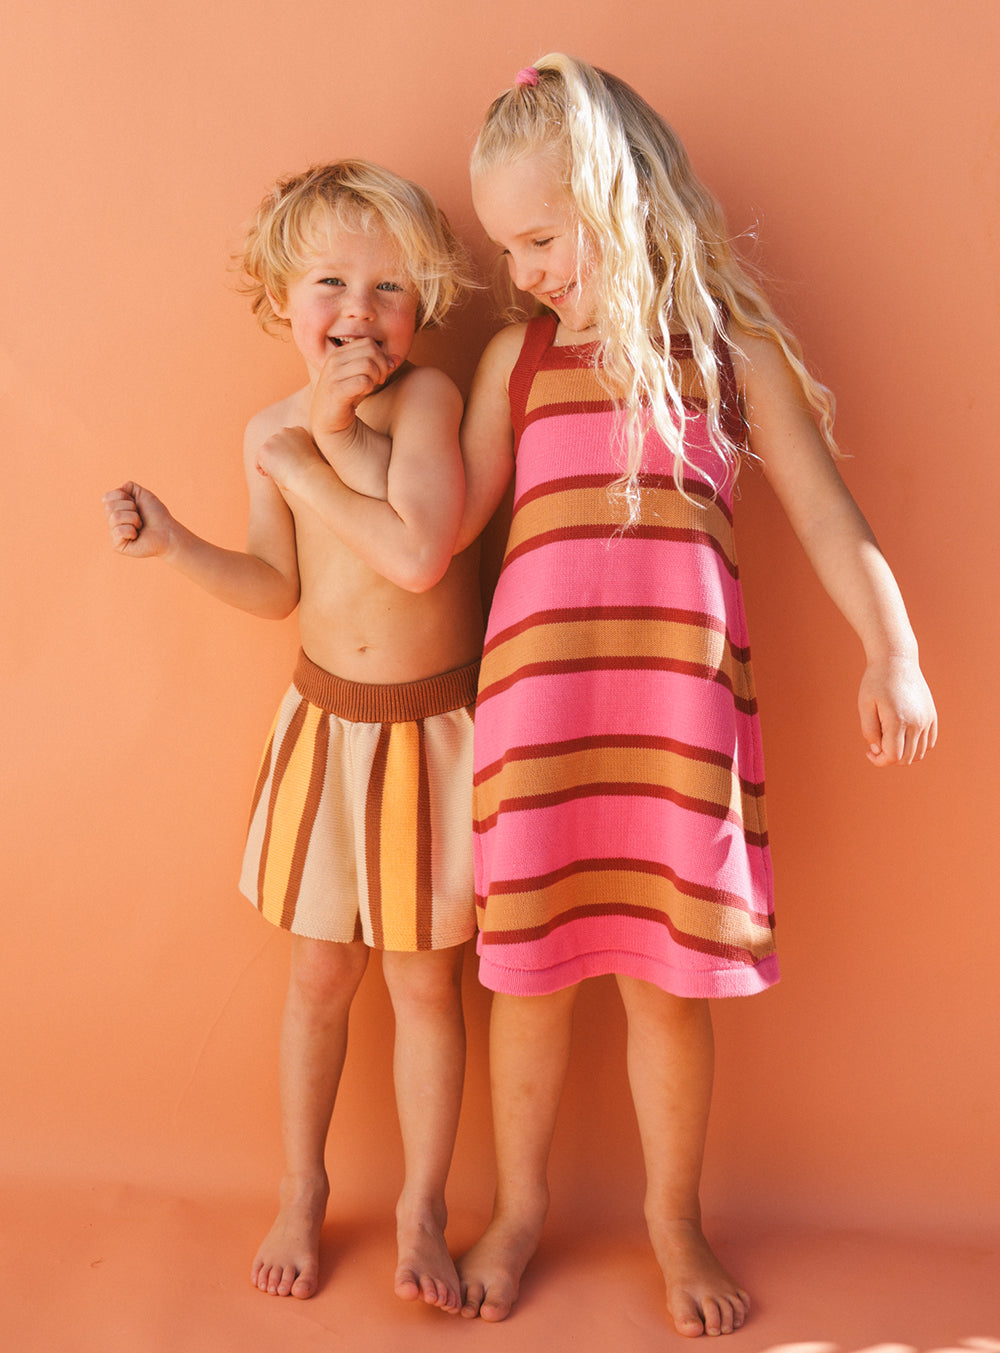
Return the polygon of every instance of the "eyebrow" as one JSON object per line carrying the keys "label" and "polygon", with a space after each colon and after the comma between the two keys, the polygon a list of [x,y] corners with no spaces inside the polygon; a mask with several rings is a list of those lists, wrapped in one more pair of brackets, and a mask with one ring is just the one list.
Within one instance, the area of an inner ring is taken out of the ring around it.
{"label": "eyebrow", "polygon": [[[304,270],[306,274],[314,272],[337,273],[348,270],[353,266],[343,260],[337,260],[332,256],[316,257]],[[383,280],[407,280],[409,275],[403,266],[398,263],[376,273]]]}

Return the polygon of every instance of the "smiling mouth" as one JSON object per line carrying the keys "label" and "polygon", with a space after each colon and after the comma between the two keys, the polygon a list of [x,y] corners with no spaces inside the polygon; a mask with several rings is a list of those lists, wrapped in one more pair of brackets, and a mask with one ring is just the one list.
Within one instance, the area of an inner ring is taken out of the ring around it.
{"label": "smiling mouth", "polygon": [[[337,347],[341,347],[349,344],[355,341],[355,336],[330,336],[330,341]],[[379,348],[383,347],[382,341],[374,338],[374,341]]]}

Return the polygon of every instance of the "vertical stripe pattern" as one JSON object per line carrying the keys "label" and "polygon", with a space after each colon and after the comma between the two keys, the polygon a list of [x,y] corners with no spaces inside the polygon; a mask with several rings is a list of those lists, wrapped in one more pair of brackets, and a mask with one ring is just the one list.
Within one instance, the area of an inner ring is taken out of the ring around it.
{"label": "vertical stripe pattern", "polygon": [[[649,980],[682,996],[746,994],[777,980],[759,726],[733,533],[731,494],[712,488],[719,475],[701,408],[692,397],[685,442],[695,466],[678,492],[669,451],[653,433],[645,440],[639,525],[623,530],[624,506],[609,489],[621,471],[619,419],[592,366],[593,348],[551,347],[556,323],[548,318],[532,321],[509,387],[517,442],[513,521],[485,644],[476,717],[474,824],[481,980],[489,987],[514,994],[543,994],[599,972],[618,972]],[[724,344],[719,353],[727,432],[742,440],[731,362]],[[677,345],[683,388],[695,390],[689,351]]]}
{"label": "vertical stripe pattern", "polygon": [[[466,941],[475,929],[470,824],[472,720],[478,665],[403,686],[369,687],[332,678],[302,655],[269,737],[254,790],[240,887],[273,924],[314,938],[345,942],[361,938],[372,947],[408,951],[446,947]],[[375,713],[377,722],[354,716]]]}

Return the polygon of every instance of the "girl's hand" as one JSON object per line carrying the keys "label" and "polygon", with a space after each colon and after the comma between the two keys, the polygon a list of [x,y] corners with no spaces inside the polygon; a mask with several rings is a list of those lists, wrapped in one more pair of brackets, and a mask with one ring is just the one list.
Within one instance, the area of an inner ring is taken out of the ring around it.
{"label": "girl's hand", "polygon": [[398,364],[372,338],[358,338],[331,351],[319,375],[312,399],[310,422],[314,433],[319,436],[348,431],[353,428],[356,408],[384,383]]}
{"label": "girl's hand", "polygon": [[874,766],[908,765],[921,760],[935,744],[937,736],[937,718],[933,699],[915,658],[892,656],[869,664],[862,680],[859,696],[859,709],[863,734],[868,744],[868,758]]}
{"label": "girl's hand", "polygon": [[129,482],[116,489],[105,493],[102,498],[113,549],[130,557],[141,558],[163,557],[170,549],[172,529],[175,525],[174,519],[157,497],[137,484]]}
{"label": "girl's hand", "polygon": [[271,479],[282,492],[296,493],[296,485],[304,473],[322,459],[310,433],[302,427],[289,427],[272,434],[259,448],[256,455],[256,466],[258,473]]}

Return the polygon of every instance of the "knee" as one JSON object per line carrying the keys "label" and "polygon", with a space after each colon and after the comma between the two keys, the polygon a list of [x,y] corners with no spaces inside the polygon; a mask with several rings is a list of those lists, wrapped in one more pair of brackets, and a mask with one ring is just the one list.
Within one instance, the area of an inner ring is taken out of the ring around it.
{"label": "knee", "polygon": [[619,976],[617,980],[630,1028],[640,1028],[646,1025],[663,1027],[680,1031],[703,1031],[711,1028],[710,1003],[707,999],[675,996],[646,981]]}
{"label": "knee", "polygon": [[383,954],[383,971],[393,1007],[398,1016],[401,1011],[443,1012],[461,1009],[462,950],[414,953],[387,952]]}
{"label": "knee", "polygon": [[295,936],[293,945],[290,973],[290,985],[300,1000],[310,1006],[326,1008],[344,1001],[350,1004],[366,969],[369,950],[361,943],[336,943],[319,940],[311,940]]}

